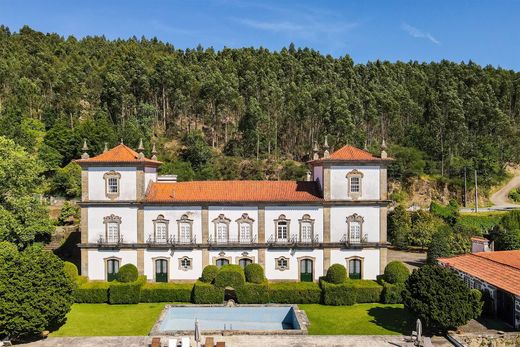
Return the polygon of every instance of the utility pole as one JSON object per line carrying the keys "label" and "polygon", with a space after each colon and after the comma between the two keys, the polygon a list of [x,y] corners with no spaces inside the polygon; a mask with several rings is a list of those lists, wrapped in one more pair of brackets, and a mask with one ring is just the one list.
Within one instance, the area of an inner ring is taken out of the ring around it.
{"label": "utility pole", "polygon": [[465,166],[464,171],[464,194],[463,199],[464,207],[467,208],[467,171]]}
{"label": "utility pole", "polygon": [[475,212],[478,213],[478,193],[477,176],[477,170],[475,170]]}

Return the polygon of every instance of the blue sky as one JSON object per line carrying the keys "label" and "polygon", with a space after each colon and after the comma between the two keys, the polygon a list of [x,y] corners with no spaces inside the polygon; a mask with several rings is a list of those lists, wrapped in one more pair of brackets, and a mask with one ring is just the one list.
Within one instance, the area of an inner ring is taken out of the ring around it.
{"label": "blue sky", "polygon": [[0,0],[0,23],[9,26],[12,31],[17,31],[26,24],[37,30],[81,37],[88,35],[104,35],[109,38],[154,37],[171,43],[178,48],[192,48],[199,44],[216,48],[262,46],[276,51],[292,42],[299,46],[312,48],[337,57],[349,54],[358,64],[377,59],[394,61],[399,60],[437,61],[444,59],[458,62],[472,60],[482,65],[490,64],[520,71],[520,1],[458,1],[454,0],[378,1],[262,1],[240,0],[183,1],[169,0],[92,0],[88,1]]}

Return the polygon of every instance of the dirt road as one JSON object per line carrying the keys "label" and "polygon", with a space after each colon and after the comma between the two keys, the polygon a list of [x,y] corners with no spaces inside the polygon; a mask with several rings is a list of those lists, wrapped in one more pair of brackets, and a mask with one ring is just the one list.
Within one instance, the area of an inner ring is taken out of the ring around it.
{"label": "dirt road", "polygon": [[511,190],[520,186],[520,174],[512,178],[508,183],[499,190],[492,195],[491,194],[490,200],[493,204],[495,208],[498,207],[502,208],[513,207],[518,207],[519,205],[514,203],[509,200],[508,195]]}

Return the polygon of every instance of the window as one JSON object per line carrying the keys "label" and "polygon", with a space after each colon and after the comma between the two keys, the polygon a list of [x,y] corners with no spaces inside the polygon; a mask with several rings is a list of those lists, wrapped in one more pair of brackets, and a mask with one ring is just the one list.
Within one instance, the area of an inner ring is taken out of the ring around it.
{"label": "window", "polygon": [[117,243],[121,241],[120,232],[121,217],[112,214],[109,216],[104,217],[105,231],[105,241],[111,243]]}
{"label": "window", "polygon": [[216,266],[220,268],[221,267],[225,265],[228,265],[229,264],[229,260],[224,258],[220,258],[216,260]]}
{"label": "window", "polygon": [[168,227],[169,221],[165,219],[163,215],[158,215],[157,219],[153,220],[154,226],[154,241],[158,243],[166,243],[168,240]]}
{"label": "window", "polygon": [[187,214],[185,214],[181,216],[181,218],[177,221],[178,223],[178,239],[180,243],[191,243],[192,237],[192,228],[193,220],[189,219]]}
{"label": "window", "polygon": [[362,226],[364,222],[364,218],[358,214],[354,214],[346,218],[347,224],[347,231],[345,240],[351,243],[361,243],[364,239],[363,234],[363,230]]}
{"label": "window", "polygon": [[110,199],[114,199],[118,197],[119,197],[120,191],[119,183],[120,183],[121,174],[117,172],[113,171],[109,171],[102,176],[105,180],[105,195]]}
{"label": "window", "polygon": [[360,259],[352,259],[348,261],[349,274],[349,278],[354,279],[361,279],[362,275],[361,274],[361,267],[362,263]]}
{"label": "window", "polygon": [[179,259],[179,269],[183,271],[187,271],[191,269],[192,269],[192,259],[188,257],[183,257]]}
{"label": "window", "polygon": [[280,257],[275,259],[275,269],[280,271],[284,271],[289,269],[289,259],[288,259],[284,257]]}
{"label": "window", "polygon": [[106,267],[107,281],[112,281],[117,279],[117,275],[119,270],[120,261],[117,259],[110,259],[106,260]]}
{"label": "window", "polygon": [[276,232],[276,240],[279,241],[285,242],[289,240],[289,224],[290,220],[287,219],[285,215],[281,214],[279,218],[275,220]]}
{"label": "window", "polygon": [[244,213],[240,218],[235,221],[238,223],[238,231],[239,241],[243,243],[250,243],[253,239],[252,231],[252,227],[254,220],[249,217],[247,213]]}
{"label": "window", "polygon": [[229,234],[228,230],[230,221],[231,220],[227,218],[222,214],[221,213],[218,217],[213,220],[213,222],[215,226],[215,239],[217,243],[227,243]]}
{"label": "window", "polygon": [[245,269],[246,266],[252,263],[252,260],[247,258],[243,258],[239,260],[239,265],[243,268],[241,269]]}
{"label": "window", "polygon": [[350,241],[355,243],[359,243],[360,241],[361,230],[361,226],[359,222],[351,222],[350,225]]}
{"label": "window", "polygon": [[156,260],[155,261],[155,278],[156,282],[168,282],[168,261],[165,259],[158,259]]}
{"label": "window", "polygon": [[299,220],[300,224],[300,241],[305,243],[309,243],[313,241],[313,228],[314,220],[310,218],[311,217],[307,214],[306,214]]}
{"label": "window", "polygon": [[347,191],[347,195],[354,200],[355,200],[361,197],[362,193],[362,183],[363,173],[359,171],[355,169],[351,171],[346,175],[348,188]]}

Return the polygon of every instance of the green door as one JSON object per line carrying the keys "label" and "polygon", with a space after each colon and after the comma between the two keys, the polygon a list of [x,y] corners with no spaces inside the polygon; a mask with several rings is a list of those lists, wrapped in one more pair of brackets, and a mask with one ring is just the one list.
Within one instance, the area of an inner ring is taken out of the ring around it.
{"label": "green door", "polygon": [[353,259],[349,261],[349,278],[354,279],[361,279],[361,260],[357,259]]}
{"label": "green door", "polygon": [[305,282],[312,282],[313,280],[313,261],[309,259],[302,259],[300,263],[300,281]]}
{"label": "green door", "polygon": [[117,274],[119,270],[119,260],[113,259],[109,259],[107,262],[107,281],[113,281],[117,279]]}
{"label": "green door", "polygon": [[155,273],[156,282],[168,282],[168,265],[166,260],[164,259],[160,259],[155,261],[156,275]]}

